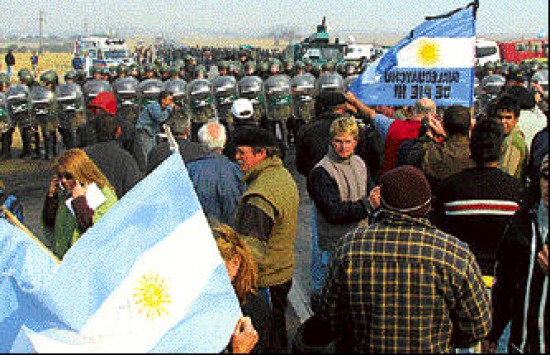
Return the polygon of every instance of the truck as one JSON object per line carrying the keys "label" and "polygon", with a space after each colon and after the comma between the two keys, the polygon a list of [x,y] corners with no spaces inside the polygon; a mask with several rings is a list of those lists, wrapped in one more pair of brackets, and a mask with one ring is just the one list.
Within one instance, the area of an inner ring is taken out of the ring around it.
{"label": "truck", "polygon": [[375,53],[375,49],[376,49],[374,44],[366,43],[358,43],[353,35],[349,35],[347,45],[345,49],[344,61],[349,61],[360,62],[364,60],[369,60]]}
{"label": "truck", "polygon": [[93,67],[115,67],[122,63],[129,64],[133,63],[133,56],[127,44],[124,39],[98,36],[92,36],[88,37],[80,37],[75,43],[73,55],[77,54],[81,60],[87,76],[90,77],[90,69]]}
{"label": "truck", "polygon": [[495,41],[482,38],[476,38],[475,43],[475,64],[479,66],[483,66],[486,62],[494,62],[492,63],[500,62],[501,59],[499,47]]}
{"label": "truck", "polygon": [[345,49],[345,53],[344,60],[347,61],[360,61],[366,59],[370,59],[374,54],[374,45],[370,44],[365,44],[349,43]]}
{"label": "truck", "polygon": [[318,64],[321,65],[328,61],[342,62],[344,59],[347,43],[343,42],[340,42],[337,37],[334,42],[331,43],[329,33],[327,32],[326,17],[323,17],[321,24],[317,25],[316,32],[314,32],[300,42],[286,47],[284,51],[283,56],[288,59],[297,60],[311,59],[314,65]]}

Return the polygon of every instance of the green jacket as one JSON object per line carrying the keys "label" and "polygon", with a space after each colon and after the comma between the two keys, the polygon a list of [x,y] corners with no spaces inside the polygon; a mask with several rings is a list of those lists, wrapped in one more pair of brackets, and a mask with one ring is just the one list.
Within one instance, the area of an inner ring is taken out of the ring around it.
{"label": "green jacket", "polygon": [[[46,238],[52,243],[52,250],[55,255],[62,259],[65,254],[71,246],[75,244],[77,240],[81,237],[82,233],[78,230],[76,218],[72,214],[65,203],[68,195],[58,194],[59,204],[55,218],[55,224],[53,230],[49,228],[43,227]],[[94,224],[117,202],[117,197],[115,192],[108,187],[105,187],[101,190],[107,199],[104,203],[99,206],[95,211],[92,219]]]}
{"label": "green jacket", "polygon": [[523,134],[518,125],[505,137],[503,144],[500,164],[501,170],[520,180],[527,153],[527,146]]}
{"label": "green jacket", "polygon": [[295,264],[294,253],[294,246],[297,232],[299,195],[296,183],[288,170],[284,168],[282,161],[277,157],[271,157],[244,173],[243,180],[247,185],[247,189],[241,197],[237,211],[237,222],[241,217],[243,205],[250,204],[259,208],[273,220],[274,224],[267,242],[263,242],[256,238],[247,236],[242,237],[250,247],[254,258],[258,265],[259,279],[259,287],[279,285],[292,279]]}

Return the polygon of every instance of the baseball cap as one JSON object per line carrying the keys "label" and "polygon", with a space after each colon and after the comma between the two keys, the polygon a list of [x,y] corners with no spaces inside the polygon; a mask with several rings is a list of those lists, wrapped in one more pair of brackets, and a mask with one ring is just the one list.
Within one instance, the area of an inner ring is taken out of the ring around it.
{"label": "baseball cap", "polygon": [[231,108],[231,112],[234,117],[238,119],[246,119],[250,118],[253,114],[253,106],[251,101],[247,99],[241,98],[234,101]]}

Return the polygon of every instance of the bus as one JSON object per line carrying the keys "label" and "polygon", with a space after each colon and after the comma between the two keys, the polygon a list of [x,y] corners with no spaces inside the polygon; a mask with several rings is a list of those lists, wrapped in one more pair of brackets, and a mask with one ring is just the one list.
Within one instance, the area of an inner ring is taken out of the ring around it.
{"label": "bus", "polygon": [[498,43],[499,48],[502,61],[505,62],[521,64],[522,61],[543,58],[548,58],[548,39],[532,39],[530,40],[521,40],[501,42]]}
{"label": "bus", "polygon": [[83,64],[83,66],[87,76],[90,76],[90,69],[93,67],[115,67],[122,63],[129,64],[133,63],[133,57],[128,46],[123,39],[95,36],[90,37],[82,37],[75,42],[74,54],[78,54]]}
{"label": "bus", "polygon": [[486,62],[494,62],[492,63],[500,62],[501,58],[500,54],[500,50],[496,42],[494,41],[481,38],[477,38],[475,42],[475,64],[479,66],[483,66]]}

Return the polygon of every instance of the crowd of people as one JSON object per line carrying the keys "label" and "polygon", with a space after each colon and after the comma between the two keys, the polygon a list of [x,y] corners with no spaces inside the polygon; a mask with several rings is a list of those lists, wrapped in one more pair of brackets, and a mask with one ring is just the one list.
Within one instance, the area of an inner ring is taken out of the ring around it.
{"label": "crowd of people", "polygon": [[[479,68],[481,103],[474,108],[456,106],[438,107],[431,98],[421,98],[411,107],[368,107],[347,88],[362,68],[352,64],[338,67],[330,62],[318,67],[309,62],[288,62],[275,58],[259,64],[245,52],[239,52],[239,64],[225,60],[215,62],[204,50],[200,60],[189,54],[180,65],[118,66],[114,72],[95,67],[87,80],[73,71],[66,74],[61,85],[55,72],[44,72],[37,84],[25,70],[19,70],[20,84],[10,84],[0,77],[9,123],[2,136],[2,159],[11,159],[11,140],[17,126],[24,144],[20,158],[55,158],[49,190],[45,192],[41,223],[52,250],[61,260],[70,247],[135,185],[178,149],[212,230],[246,318],[241,320],[228,351],[287,352],[292,342],[294,351],[399,352],[445,352],[482,345],[483,351],[494,352],[500,339],[510,352],[547,352],[548,320],[548,166],[547,89],[531,78],[542,68]],[[297,171],[307,179],[307,193],[312,202],[311,306],[315,314],[301,326],[296,339],[288,340],[285,314],[294,273],[300,194],[288,166],[288,147],[294,147]],[[540,128],[528,141],[520,123],[526,110],[539,110],[545,119],[533,125]],[[498,91],[487,90],[490,76],[504,76]],[[18,104],[28,103],[26,111]]]}

